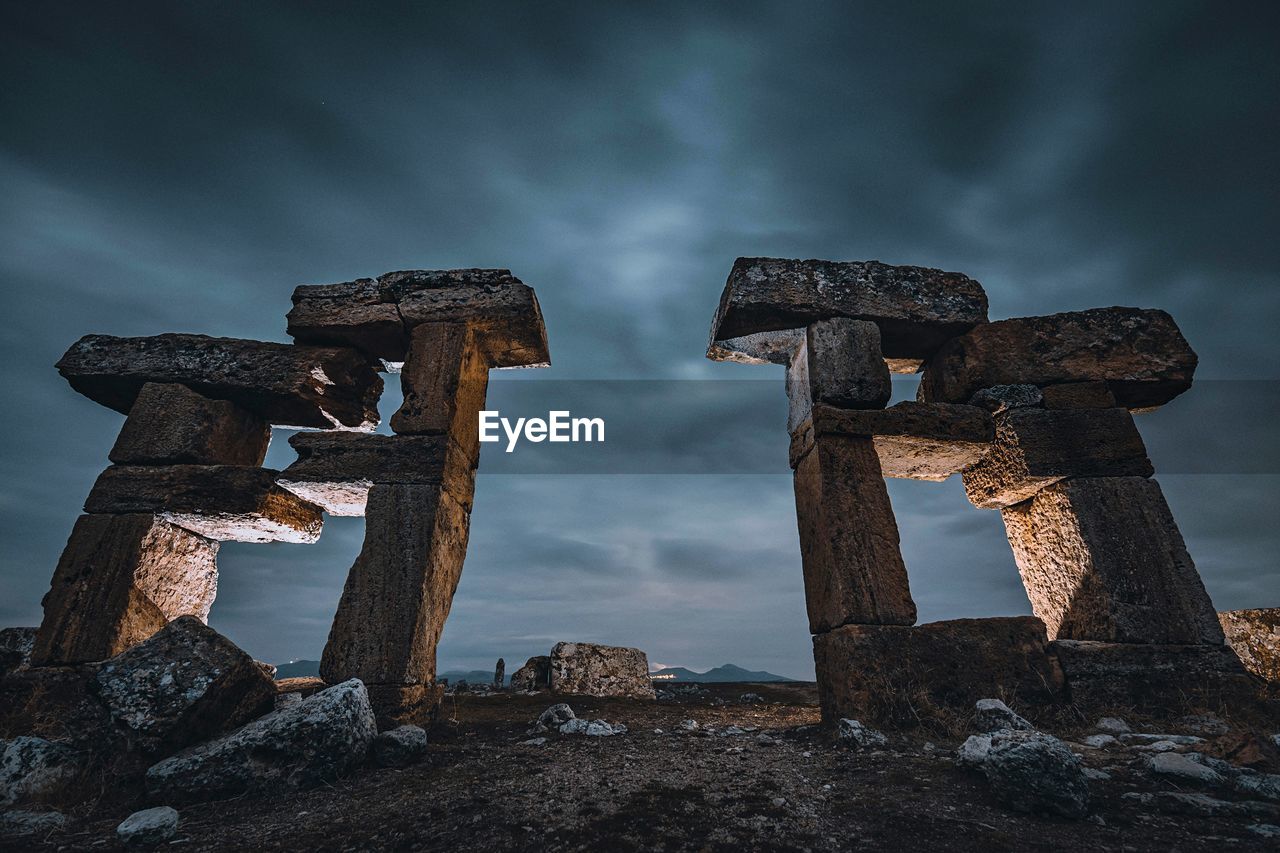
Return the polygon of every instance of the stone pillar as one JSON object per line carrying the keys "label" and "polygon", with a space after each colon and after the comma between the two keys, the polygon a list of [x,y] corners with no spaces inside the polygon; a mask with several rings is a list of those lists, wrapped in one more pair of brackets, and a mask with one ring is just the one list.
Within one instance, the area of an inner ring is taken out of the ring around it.
{"label": "stone pillar", "polygon": [[[850,623],[911,625],[917,614],[900,551],[898,531],[874,443],[870,437],[813,433],[810,448],[794,461],[794,484],[810,632],[817,634]],[[881,409],[891,394],[889,372],[880,353],[880,336],[876,324],[842,317],[811,324],[788,369],[787,386],[793,435],[811,430],[814,405],[835,405],[858,409]]]}
{"label": "stone pillar", "polygon": [[499,658],[496,664],[495,669],[493,687],[500,690],[505,686],[505,662],[503,658]]}

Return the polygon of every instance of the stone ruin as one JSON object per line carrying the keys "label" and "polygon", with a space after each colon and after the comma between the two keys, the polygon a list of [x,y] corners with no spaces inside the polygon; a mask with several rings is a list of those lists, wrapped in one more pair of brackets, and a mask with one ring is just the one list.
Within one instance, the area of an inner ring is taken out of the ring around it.
{"label": "stone ruin", "polygon": [[[979,283],[960,273],[878,263],[739,258],[733,266],[713,321],[709,359],[785,366],[795,494],[805,588],[823,716],[828,721],[860,715],[911,720],[928,704],[966,708],[984,696],[1000,695],[1027,704],[1110,702],[1158,710],[1198,691],[1212,698],[1250,688],[1250,680],[1227,645],[1217,616],[1162,494],[1132,415],[1156,409],[1190,388],[1198,359],[1168,313],[1117,307],[987,322],[987,297]],[[970,503],[999,511],[1035,617],[952,620],[919,626],[884,477],[939,481],[960,473]],[[916,401],[890,405],[891,373],[922,373]]]}
{"label": "stone ruin", "polygon": [[[374,279],[297,287],[287,322],[294,345],[183,334],[128,338],[89,334],[74,344],[56,366],[74,390],[128,417],[56,567],[29,661],[36,668],[107,660],[136,645],[184,614],[205,620],[217,590],[217,552],[221,541],[311,543],[320,536],[324,514],[367,517],[364,545],[349,574],[322,659],[321,675],[329,685],[360,678],[380,719],[419,719],[437,703],[436,648],[463,567],[479,450],[478,421],[491,368],[546,366],[549,360],[545,328],[535,292],[505,270],[394,271]],[[405,401],[389,422],[395,435],[373,435],[383,383],[378,371],[400,374]],[[289,440],[299,459],[282,472],[262,467],[273,426],[304,430]]]}

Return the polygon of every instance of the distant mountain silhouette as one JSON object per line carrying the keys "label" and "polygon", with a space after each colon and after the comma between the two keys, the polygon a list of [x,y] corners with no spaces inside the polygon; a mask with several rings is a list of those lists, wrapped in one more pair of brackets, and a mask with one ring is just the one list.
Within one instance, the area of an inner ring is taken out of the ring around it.
{"label": "distant mountain silhouette", "polygon": [[281,679],[297,677],[318,677],[320,665],[319,661],[303,659],[277,665],[276,679]]}
{"label": "distant mountain silhouette", "polygon": [[[470,685],[484,684],[489,685],[493,684],[494,670],[485,671],[481,670],[462,671],[458,670],[452,670],[436,674],[438,679],[447,679],[450,684],[456,684],[463,679]],[[504,683],[510,684],[510,676],[506,675]]]}
{"label": "distant mountain silhouette", "polygon": [[764,671],[750,671],[732,664],[725,664],[701,674],[683,667],[667,667],[650,673],[651,678],[656,682],[788,682],[794,680]]}

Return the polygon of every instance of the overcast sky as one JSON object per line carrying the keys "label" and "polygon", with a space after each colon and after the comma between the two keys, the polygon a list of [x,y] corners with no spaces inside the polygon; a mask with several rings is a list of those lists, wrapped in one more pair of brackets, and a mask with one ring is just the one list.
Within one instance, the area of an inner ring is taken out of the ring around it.
{"label": "overcast sky", "polygon": [[[1162,3],[784,3],[560,4],[6,3],[0,11],[0,347],[9,416],[0,458],[0,625],[37,624],[50,572],[123,418],[73,393],[51,365],[84,332],[141,335],[178,331],[283,341],[291,288],[409,268],[508,267],[539,293],[555,362],[545,379],[763,379],[759,421],[718,415],[697,392],[636,410],[666,436],[695,421],[696,445],[752,461],[747,474],[691,463],[675,440],[647,475],[488,473],[478,479],[469,556],[440,652],[440,670],[517,663],[563,639],[642,646],[654,662],[704,668],[727,662],[804,678],[812,674],[785,434],[781,369],[706,362],[706,332],[728,269],[737,255],[879,260],[964,271],[986,286],[993,319],[1117,304],[1169,309],[1200,356],[1200,380],[1280,380],[1279,73],[1274,4]],[[1280,605],[1280,469],[1275,462],[1275,383],[1209,383],[1139,422],[1187,542],[1219,609]],[[332,519],[318,545],[225,545],[212,624],[264,661],[319,657],[347,570],[361,543],[362,520]],[[921,620],[1030,612],[997,513],[971,508],[959,484],[890,482]],[[292,452],[278,433],[268,463],[287,466]],[[480,472],[504,470],[488,445]],[[384,419],[398,402],[394,386],[383,401]]]}

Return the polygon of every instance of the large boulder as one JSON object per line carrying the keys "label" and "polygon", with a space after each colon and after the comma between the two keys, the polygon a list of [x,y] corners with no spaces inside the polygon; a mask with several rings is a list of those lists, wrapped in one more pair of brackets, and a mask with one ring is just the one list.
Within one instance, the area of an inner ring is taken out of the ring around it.
{"label": "large boulder", "polygon": [[532,657],[511,676],[510,687],[512,691],[528,691],[548,689],[550,685],[550,657],[545,655]]}
{"label": "large boulder", "polygon": [[155,756],[168,755],[181,748],[235,728],[273,709],[276,685],[248,654],[193,616],[183,616],[169,624],[151,638],[101,664],[95,679],[96,693],[109,710],[113,718],[142,752]]}
{"label": "large boulder", "polygon": [[1280,682],[1280,608],[1265,608],[1221,612],[1217,614],[1227,641],[1247,670],[1268,681]]}
{"label": "large boulder", "polygon": [[1042,732],[1019,730],[1003,730],[991,735],[990,746],[981,762],[981,768],[997,798],[1014,810],[1026,812],[1045,812],[1071,818],[1083,818],[1088,812],[1089,795],[1088,784],[1080,759],[1060,740]]}
{"label": "large boulder", "polygon": [[550,658],[550,685],[554,693],[641,698],[657,698],[650,678],[647,657],[641,649],[585,643],[560,642],[553,648]]}
{"label": "large boulder", "polygon": [[30,660],[34,644],[37,629],[33,627],[24,627],[20,628],[7,628],[0,631],[0,679],[12,672],[27,666]]}
{"label": "large boulder", "polygon": [[216,740],[192,748],[153,765],[146,773],[146,787],[152,799],[171,803],[211,801],[248,793],[261,793],[312,787],[344,774],[363,760],[376,733],[375,717],[364,685],[356,678],[320,692],[288,708],[274,712]]}
{"label": "large boulder", "polygon": [[57,795],[66,784],[71,781],[80,769],[79,755],[65,744],[54,743],[39,737],[20,736],[7,741],[0,741],[0,806],[44,800]]}

